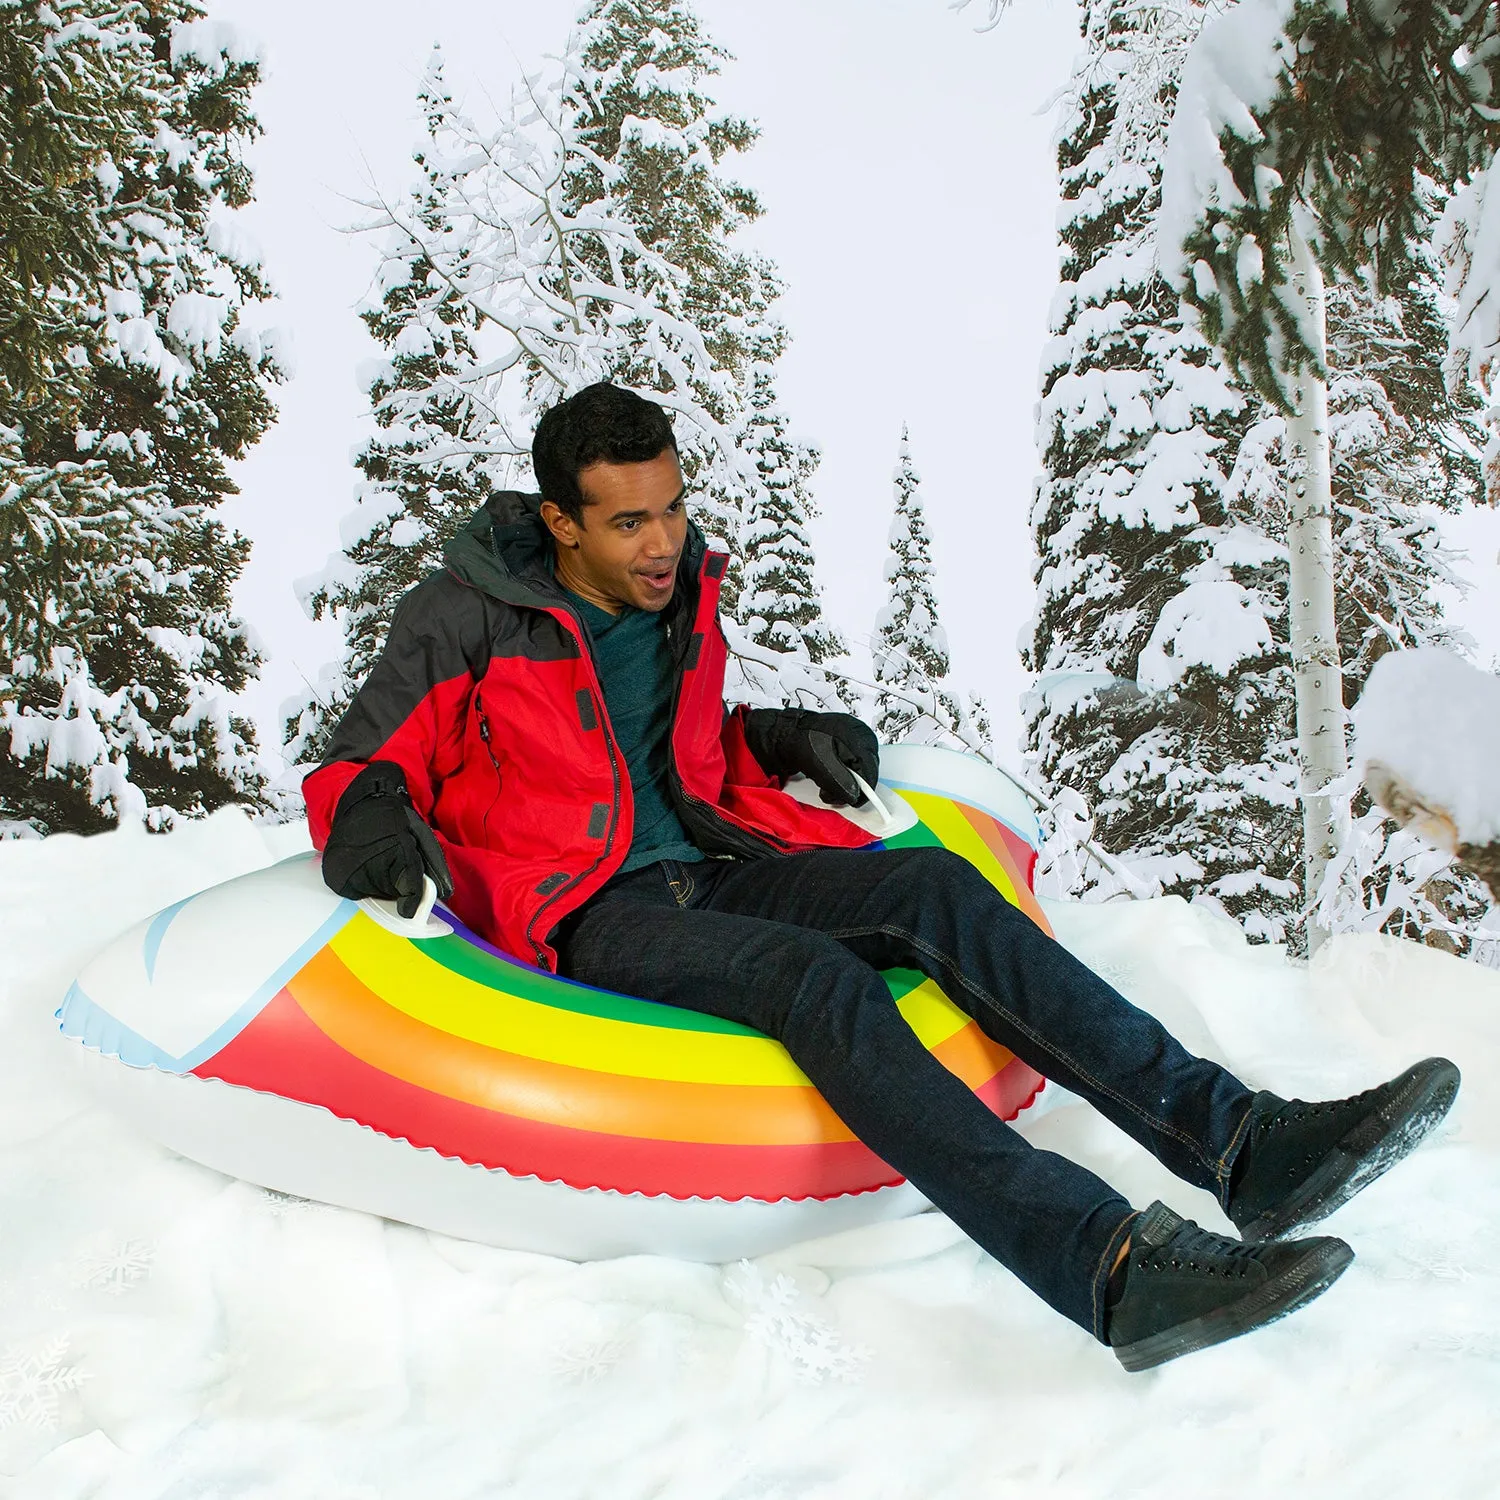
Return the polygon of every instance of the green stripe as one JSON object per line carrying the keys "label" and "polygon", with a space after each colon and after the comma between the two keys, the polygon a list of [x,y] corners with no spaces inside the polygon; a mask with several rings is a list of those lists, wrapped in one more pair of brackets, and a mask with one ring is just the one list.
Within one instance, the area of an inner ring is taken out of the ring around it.
{"label": "green stripe", "polygon": [[[906,848],[942,846],[941,841],[924,823],[919,823],[904,832],[884,841],[886,847],[895,849]],[[1008,877],[1012,874],[1005,862],[994,856],[996,863]],[[1024,910],[1021,906],[1019,900],[1013,898],[1002,889],[1001,892],[1012,905]],[[1024,885],[1016,871],[1017,886]]]}
{"label": "green stripe", "polygon": [[883,971],[882,976],[885,980],[894,1000],[898,1001],[925,982],[926,976],[919,971],[907,969],[894,968]]}
{"label": "green stripe", "polygon": [[923,847],[942,847],[941,841],[925,823],[919,822],[901,833],[883,841],[887,848],[896,849]]}
{"label": "green stripe", "polygon": [[761,1035],[751,1028],[715,1016],[566,982],[500,959],[473,946],[456,935],[422,942],[422,951],[445,968],[487,988],[571,1013],[675,1030],[751,1036]]}
{"label": "green stripe", "polygon": [[[423,941],[420,951],[444,968],[486,988],[568,1012],[672,1030],[759,1037],[760,1032],[730,1020],[668,1004],[641,999],[563,981],[497,957],[455,936]],[[910,969],[889,969],[883,975],[894,999],[899,1000],[924,981],[925,975]]]}

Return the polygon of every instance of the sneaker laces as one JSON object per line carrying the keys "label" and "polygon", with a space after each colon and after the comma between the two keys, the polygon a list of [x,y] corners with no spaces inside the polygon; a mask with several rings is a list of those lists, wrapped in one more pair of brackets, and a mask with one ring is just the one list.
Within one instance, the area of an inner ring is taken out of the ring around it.
{"label": "sneaker laces", "polygon": [[1269,1128],[1278,1129],[1288,1124],[1323,1117],[1331,1118],[1342,1112],[1364,1104],[1367,1093],[1375,1093],[1371,1090],[1358,1095],[1336,1101],[1316,1101],[1290,1100],[1265,1122]]}
{"label": "sneaker laces", "polygon": [[1203,1229],[1193,1221],[1182,1218],[1159,1203],[1142,1213],[1137,1221],[1129,1259],[1143,1269],[1219,1277],[1226,1280],[1248,1276],[1250,1266],[1260,1264],[1256,1246]]}
{"label": "sneaker laces", "polygon": [[1343,1098],[1319,1101],[1293,1099],[1280,1102],[1275,1113],[1263,1123],[1270,1129],[1279,1129],[1288,1124],[1323,1118],[1332,1120],[1343,1114],[1362,1114],[1391,1090],[1391,1083],[1387,1082]]}
{"label": "sneaker laces", "polygon": [[1275,1111],[1260,1122],[1261,1139],[1278,1134],[1291,1126],[1311,1124],[1315,1127],[1299,1155],[1286,1160],[1284,1175],[1294,1180],[1323,1157],[1327,1150],[1369,1113],[1390,1085],[1382,1085],[1345,1098],[1325,1101],[1287,1100],[1278,1105]]}

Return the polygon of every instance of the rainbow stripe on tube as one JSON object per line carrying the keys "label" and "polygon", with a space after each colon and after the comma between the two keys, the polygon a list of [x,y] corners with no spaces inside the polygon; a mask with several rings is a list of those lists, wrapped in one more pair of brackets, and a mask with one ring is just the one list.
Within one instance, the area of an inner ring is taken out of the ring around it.
{"label": "rainbow stripe on tube", "polygon": [[[315,939],[268,956],[255,1004],[231,994],[220,1000],[212,1050],[151,1044],[148,1059],[110,1036],[145,1046],[132,1021],[109,1016],[86,971],[60,1011],[64,1031],[122,1059],[314,1105],[398,1141],[468,1164],[553,1183],[683,1199],[823,1200],[898,1184],[901,1177],[852,1135],[777,1042],[738,1024],[557,979],[502,954],[449,917],[453,934],[416,942],[386,929],[351,902],[306,919]],[[885,975],[899,1008],[925,1046],[999,1114],[1010,1119],[1034,1097],[1043,1080],[979,1031],[932,983],[913,971]],[[1027,832],[955,796],[895,783],[921,820],[889,845],[941,844],[972,861],[1010,901],[1047,926],[1030,886],[1035,854]],[[150,975],[191,901],[141,927]]]}

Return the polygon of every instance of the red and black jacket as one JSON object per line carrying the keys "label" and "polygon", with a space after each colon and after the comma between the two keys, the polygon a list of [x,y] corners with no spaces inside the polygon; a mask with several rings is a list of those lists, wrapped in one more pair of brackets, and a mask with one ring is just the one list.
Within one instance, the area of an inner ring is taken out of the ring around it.
{"label": "red and black jacket", "polygon": [[[557,957],[548,940],[558,923],[600,890],[624,860],[632,840],[634,798],[609,721],[587,630],[548,568],[552,542],[539,516],[539,496],[497,493],[444,551],[445,565],[403,596],[395,612],[385,648],[330,738],[324,761],[302,784],[314,844],[323,848],[338,799],[369,761],[391,761],[402,767],[415,810],[434,827],[454,877],[453,912],[474,930],[522,960],[553,971]],[[862,847],[870,837],[835,811],[806,806],[787,796],[754,759],[745,743],[743,708],[726,713],[722,697],[727,652],[716,610],[726,555],[709,550],[691,524],[666,625],[676,673],[669,761],[671,791],[678,815],[695,843],[706,852],[758,857],[822,847]]]}

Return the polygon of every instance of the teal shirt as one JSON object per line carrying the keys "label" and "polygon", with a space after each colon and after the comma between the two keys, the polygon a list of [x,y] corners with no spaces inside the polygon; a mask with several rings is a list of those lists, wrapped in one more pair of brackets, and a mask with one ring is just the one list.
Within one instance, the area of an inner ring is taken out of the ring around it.
{"label": "teal shirt", "polygon": [[672,805],[668,783],[668,756],[672,701],[671,656],[663,612],[648,612],[624,605],[615,616],[566,590],[593,639],[597,667],[611,726],[624,761],[634,798],[634,830],[630,850],[618,873],[622,874],[660,860],[697,861],[706,857],[691,841]]}

